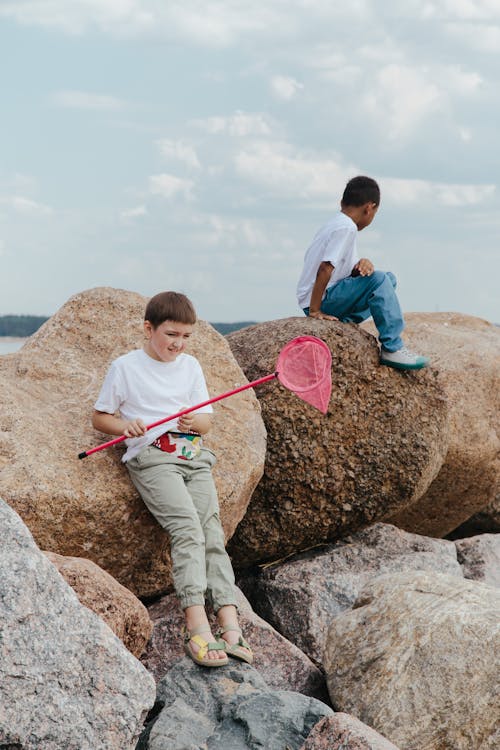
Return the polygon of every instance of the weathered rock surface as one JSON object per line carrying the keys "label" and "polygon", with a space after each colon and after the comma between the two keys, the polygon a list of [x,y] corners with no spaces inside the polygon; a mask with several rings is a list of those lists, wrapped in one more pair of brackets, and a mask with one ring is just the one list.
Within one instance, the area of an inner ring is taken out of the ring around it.
{"label": "weathered rock surface", "polygon": [[481,583],[433,573],[421,572],[382,576],[368,584],[359,596],[354,609],[345,612],[332,620],[325,657],[328,687],[334,706],[357,717],[405,750],[493,750],[498,747],[498,656],[500,645],[500,592]]}
{"label": "weathered rock surface", "polygon": [[353,716],[339,712],[333,716],[322,719],[313,729],[303,746],[300,750],[399,750],[394,744],[366,725]]}
{"label": "weathered rock surface", "polygon": [[297,555],[285,561],[265,566],[256,573],[239,579],[239,584],[248,596],[255,610],[268,622],[318,664],[322,664],[328,629],[333,617],[352,607],[360,591],[369,580],[386,573],[419,570],[433,571],[463,577],[453,542],[429,538],[407,533],[391,525],[378,523],[338,542]]}
{"label": "weathered rock surface", "polygon": [[472,516],[451,532],[448,538],[458,539],[488,533],[500,533],[500,493],[480,511]]}
{"label": "weathered rock surface", "polygon": [[147,712],[154,702],[154,681],[144,668],[128,651],[103,621],[79,602],[76,595],[45,556],[36,546],[30,533],[17,514],[0,499],[0,527],[2,531],[2,543],[0,547],[0,747],[15,750],[94,750],[130,750],[134,748]]}
{"label": "weathered rock surface", "polygon": [[151,635],[153,626],[145,606],[128,590],[93,562],[87,559],[62,556],[51,552],[44,552],[49,560],[55,565],[59,572],[75,592],[80,602],[101,617],[132,654],[138,658],[142,654]]}
{"label": "weathered rock surface", "polygon": [[455,541],[458,560],[462,568],[465,578],[477,580],[489,585],[500,588],[500,535],[486,534]]}
{"label": "weathered rock surface", "polygon": [[[89,419],[109,362],[126,351],[143,345],[142,321],[146,299],[135,293],[100,287],[74,296],[26,342],[20,351],[0,358],[0,494],[24,519],[40,547],[63,555],[90,558],[138,596],[151,596],[168,590],[172,580],[167,536],[145,508],[120,461],[123,447],[112,448],[80,461],[76,458],[81,451],[109,438],[94,432]],[[257,400],[250,390],[214,405],[216,424],[206,442],[220,457],[214,473],[219,494],[222,521],[227,538],[231,536],[244,513],[255,484],[261,476],[265,452],[265,432]],[[204,370],[210,394],[215,395],[247,382],[223,337],[208,324],[200,320],[190,341],[190,351],[198,357]]]}
{"label": "weathered rock surface", "polygon": [[450,419],[446,455],[439,473],[420,498],[387,519],[409,531],[432,536],[445,536],[471,516],[482,509],[500,495],[500,328],[478,318],[454,313],[414,313],[406,316],[405,340],[410,347],[429,356],[439,384],[446,394]]}
{"label": "weathered rock surface", "polygon": [[254,493],[246,514],[231,542],[230,549],[235,563],[242,566],[254,561],[270,560],[324,541],[331,541],[410,505],[423,495],[439,471],[448,447],[447,404],[433,371],[402,373],[379,365],[378,349],[374,337],[352,324],[304,318],[278,320],[253,326],[231,334],[227,337],[234,355],[250,380],[274,370],[279,352],[288,341],[299,335],[315,335],[327,343],[332,353],[332,393],[328,415],[324,415],[275,382],[256,388],[268,434],[267,453],[264,474]]}
{"label": "weathered rock surface", "polygon": [[285,750],[299,750],[314,725],[324,717],[332,715],[333,711],[321,702],[294,692],[271,690],[257,670],[248,665],[232,661],[225,667],[202,670],[185,656],[162,678],[157,691],[157,706],[161,711],[153,724],[148,727],[138,746],[138,750],[184,750],[196,748],[207,750]]}
{"label": "weathered rock surface", "polygon": [[[304,653],[253,612],[247,599],[238,589],[237,594],[238,600],[239,620],[245,637],[252,647],[255,656],[254,665],[265,680],[270,689],[278,690],[282,689],[294,691],[329,702],[324,675]],[[154,624],[152,637],[141,660],[158,682],[165,674],[184,654],[181,636],[181,629],[184,622],[184,618],[174,593],[163,597],[147,608]]]}

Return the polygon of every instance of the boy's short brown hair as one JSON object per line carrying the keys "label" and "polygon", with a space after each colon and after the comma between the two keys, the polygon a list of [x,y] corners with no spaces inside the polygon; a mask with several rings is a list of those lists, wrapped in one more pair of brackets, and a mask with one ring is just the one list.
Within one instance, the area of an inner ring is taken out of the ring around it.
{"label": "boy's short brown hair", "polygon": [[190,324],[195,324],[197,319],[195,310],[193,305],[187,296],[181,293],[169,291],[159,293],[151,298],[146,307],[144,319],[150,322],[154,329],[167,320],[179,323]]}

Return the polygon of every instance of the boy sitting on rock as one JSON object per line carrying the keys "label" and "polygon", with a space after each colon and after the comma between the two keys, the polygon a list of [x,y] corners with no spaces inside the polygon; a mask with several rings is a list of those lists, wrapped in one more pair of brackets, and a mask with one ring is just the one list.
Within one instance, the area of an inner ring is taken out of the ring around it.
{"label": "boy sitting on rock", "polygon": [[318,231],[305,255],[304,265],[297,287],[298,304],[308,316],[315,318],[360,323],[371,315],[377,328],[381,345],[380,363],[400,369],[419,369],[428,365],[428,359],[412,352],[403,345],[401,334],[404,328],[404,320],[395,290],[396,278],[391,272],[375,271],[372,263],[367,258],[359,259],[356,245],[358,232],[371,224],[379,207],[380,199],[380,188],[374,179],[364,176],[358,176],[351,179],[347,184],[342,197],[340,212]]}
{"label": "boy sitting on rock", "polygon": [[[95,406],[92,421],[94,428],[111,435],[127,435],[127,450],[123,457],[132,480],[147,507],[170,536],[174,584],[186,621],[184,644],[186,653],[199,665],[217,667],[228,663],[228,655],[250,663],[253,659],[252,650],[242,637],[237,617],[233,570],[224,546],[224,536],[219,517],[218,499],[211,471],[216,459],[212,451],[202,445],[202,437],[210,428],[213,408],[209,405],[147,431],[146,425],[209,399],[203,372],[197,360],[184,351],[196,320],[196,312],[186,295],[165,291],[153,297],[146,307],[144,324],[145,342],[143,348],[126,353],[111,364]],[[213,637],[205,609],[205,593],[213,606],[219,626],[219,638]]]}

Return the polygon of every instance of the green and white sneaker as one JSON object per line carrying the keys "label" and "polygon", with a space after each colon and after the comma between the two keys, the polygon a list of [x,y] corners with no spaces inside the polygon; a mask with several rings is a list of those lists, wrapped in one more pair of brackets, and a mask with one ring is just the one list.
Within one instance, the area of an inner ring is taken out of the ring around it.
{"label": "green and white sneaker", "polygon": [[401,369],[415,370],[425,368],[429,363],[429,359],[425,357],[416,354],[404,346],[402,348],[394,352],[389,352],[382,348],[380,358],[380,363],[394,368]]}

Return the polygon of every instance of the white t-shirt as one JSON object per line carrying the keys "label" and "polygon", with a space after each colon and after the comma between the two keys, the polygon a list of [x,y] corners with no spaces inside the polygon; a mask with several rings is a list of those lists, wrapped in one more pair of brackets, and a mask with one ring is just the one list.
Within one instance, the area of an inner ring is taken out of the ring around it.
{"label": "white t-shirt", "polygon": [[354,266],[359,260],[356,244],[357,240],[357,227],[353,220],[344,213],[340,212],[318,231],[305,255],[303,269],[297,287],[297,295],[298,303],[301,308],[309,307],[312,293],[320,263],[327,260],[335,267],[325,290],[337,282],[350,275]]}
{"label": "white t-shirt", "polygon": [[[96,410],[112,414],[119,411],[123,419],[128,420],[141,418],[146,425],[179,412],[183,409],[208,400],[209,396],[201,366],[195,357],[181,352],[173,362],[161,362],[154,359],[141,349],[130,352],[114,360],[109,369],[94,407]],[[177,430],[177,420],[173,420],[153,428],[140,438],[131,438],[126,440],[127,450],[122,459],[125,462],[139,453],[143,447],[150,444],[160,435],[169,430]],[[199,413],[210,413],[214,410],[210,404],[195,411]]]}

